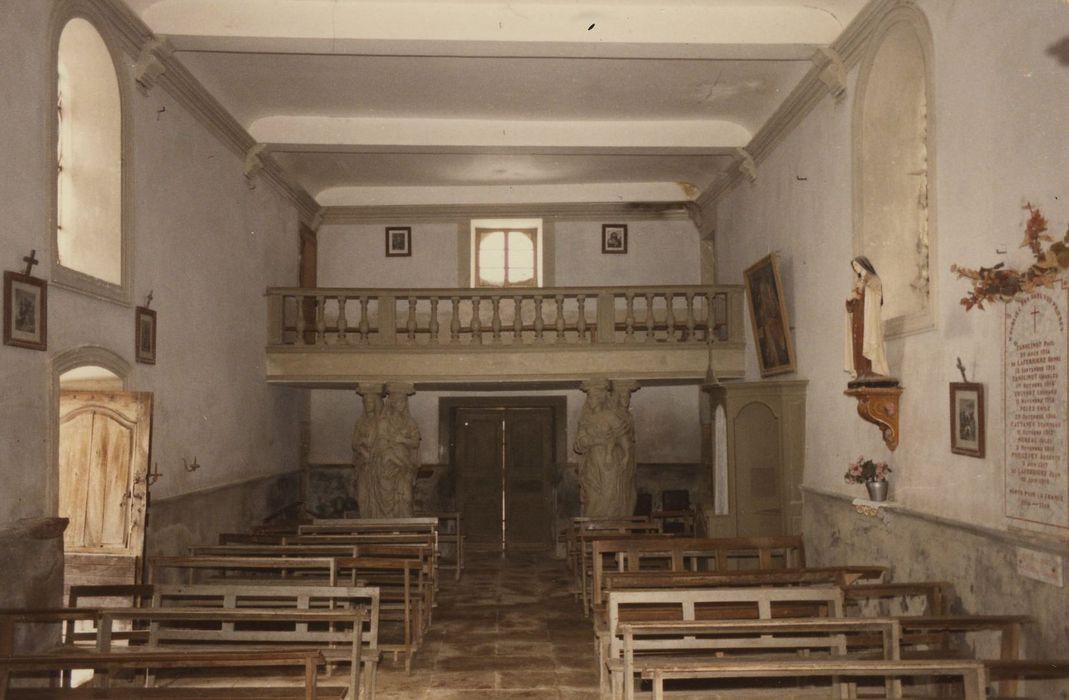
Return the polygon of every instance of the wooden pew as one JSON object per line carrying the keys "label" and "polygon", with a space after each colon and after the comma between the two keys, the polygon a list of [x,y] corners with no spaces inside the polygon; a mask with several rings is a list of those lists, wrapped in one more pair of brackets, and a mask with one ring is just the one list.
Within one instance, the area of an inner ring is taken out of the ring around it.
{"label": "wooden pew", "polygon": [[[674,679],[729,679],[733,680],[765,678],[839,678],[852,677],[865,678],[882,677],[887,680],[896,680],[909,677],[951,676],[961,678],[965,700],[981,700],[985,698],[987,673],[983,663],[975,660],[869,660],[823,658],[815,660],[749,660],[727,659],[691,662],[681,661],[645,672],[642,677],[653,682],[653,699],[660,700],[664,699],[664,681]],[[792,688],[792,698],[813,697]],[[830,697],[825,689],[818,697]],[[886,697],[905,697],[897,693]]]}
{"label": "wooden pew", "polygon": [[[310,649],[274,649],[255,652],[196,652],[188,650],[172,652],[144,651],[113,653],[74,653],[47,655],[0,656],[0,700],[51,700],[87,698],[94,700],[251,700],[258,698],[274,700],[342,700],[346,695],[347,688],[322,688],[318,686],[318,666],[325,661],[318,651]],[[73,670],[86,669],[109,673],[124,669],[198,669],[275,668],[287,666],[301,667],[304,672],[304,687],[252,687],[232,688],[210,687],[187,687],[147,688],[143,687],[109,688],[90,687],[76,688],[9,688],[8,678],[34,672],[68,673]]]}
{"label": "wooden pew", "polygon": [[593,542],[604,539],[611,539],[615,540],[632,537],[661,538],[667,539],[672,537],[662,534],[660,523],[642,522],[615,522],[601,520],[581,523],[576,526],[575,554],[577,558],[573,568],[576,574],[578,597],[582,601],[584,609],[588,615],[590,604],[589,591],[592,574],[592,550]]}
{"label": "wooden pew", "polygon": [[620,673],[609,675],[610,660],[622,659],[623,643],[619,628],[622,623],[641,621],[683,621],[765,619],[780,617],[842,617],[843,607],[842,592],[836,587],[750,587],[701,590],[686,589],[682,590],[625,591],[611,593],[608,597],[607,613],[604,627],[595,627],[602,692],[622,686]]}
{"label": "wooden pew", "polygon": [[217,575],[233,575],[233,572],[238,571],[261,576],[268,580],[287,578],[299,579],[303,575],[316,574],[327,579],[330,585],[335,585],[338,579],[336,561],[333,557],[250,557],[228,556],[169,556],[149,559],[148,570],[148,580],[151,585],[160,581],[160,572],[165,569],[186,569],[187,583],[195,583],[196,571],[207,572],[215,571]]}
{"label": "wooden pew", "polygon": [[464,536],[462,530],[462,517],[460,512],[424,513],[422,517],[433,517],[438,519],[438,535],[439,545],[452,545],[455,553],[451,559],[447,559],[443,556],[443,552],[439,549],[439,568],[454,571],[454,580],[460,580],[463,568]]}
{"label": "wooden pew", "polygon": [[[632,622],[619,624],[618,632],[622,637],[623,659],[609,659],[610,672],[622,667],[623,698],[633,700],[635,673],[641,675],[657,668],[683,660],[710,659],[731,651],[751,654],[756,651],[767,653],[803,652],[807,654],[815,649],[842,656],[848,653],[847,636],[861,634],[880,636],[881,642],[881,658],[891,660],[899,659],[900,626],[898,622],[889,618],[817,618],[813,619],[794,619],[719,621]],[[614,697],[619,698],[620,687],[613,687]],[[894,692],[893,681],[888,681],[887,690]]]}

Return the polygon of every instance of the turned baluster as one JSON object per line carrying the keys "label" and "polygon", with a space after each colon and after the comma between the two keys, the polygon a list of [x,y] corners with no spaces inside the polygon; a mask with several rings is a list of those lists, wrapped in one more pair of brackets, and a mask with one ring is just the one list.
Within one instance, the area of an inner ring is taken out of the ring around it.
{"label": "turned baluster", "polygon": [[315,344],[320,345],[325,344],[326,319],[325,318],[325,297],[321,295],[316,295],[316,329]]}
{"label": "turned baluster", "polygon": [[339,295],[337,299],[338,308],[337,327],[336,337],[339,344],[348,344],[347,332],[348,328],[348,323],[346,315],[346,306],[347,300],[345,296]]}
{"label": "turned baluster", "polygon": [[492,306],[492,319],[491,323],[492,335],[492,344],[501,344],[501,331],[502,325],[500,313],[500,296],[491,296]]}
{"label": "turned baluster", "polygon": [[461,325],[460,324],[460,298],[455,296],[451,297],[452,313],[450,324],[450,343],[454,344],[459,342]]}
{"label": "turned baluster", "polygon": [[522,310],[523,296],[516,296],[514,299],[514,317],[513,321],[514,343],[519,344],[523,343],[522,335],[523,331]]}
{"label": "turned baluster", "polygon": [[654,319],[653,302],[654,297],[652,293],[645,293],[646,307],[646,316],[645,320],[647,341],[654,341],[654,327],[655,323]]}
{"label": "turned baluster", "polygon": [[626,328],[625,342],[634,342],[634,324],[635,320],[634,311],[634,294],[631,292],[625,293],[626,305],[625,324]]}
{"label": "turned baluster", "polygon": [[416,332],[417,328],[416,315],[417,300],[416,297],[408,297],[408,313],[406,325],[407,335],[409,344],[415,344]]}
{"label": "turned baluster", "polygon": [[360,344],[367,344],[369,341],[370,330],[369,315],[369,300],[367,296],[362,296],[359,298],[360,302],[361,314],[359,324],[359,328]]}
{"label": "turned baluster", "polygon": [[306,323],[304,311],[304,296],[296,296],[296,344],[301,345],[305,345],[306,341],[305,337]]}
{"label": "turned baluster", "polygon": [[566,327],[564,315],[564,295],[555,295],[556,305],[556,318],[555,322],[556,332],[556,341],[559,343],[565,343],[565,331]]}
{"label": "turned baluster", "polygon": [[535,312],[534,320],[535,338],[535,342],[540,343],[544,342],[544,329],[543,306],[543,297],[539,295],[534,296]]}
{"label": "turned baluster", "polygon": [[694,341],[696,323],[694,311],[694,292],[686,292],[686,339],[690,341]]}
{"label": "turned baluster", "polygon": [[582,343],[585,339],[586,324],[585,311],[585,295],[577,295],[577,301],[578,315],[576,327],[578,335],[578,342]]}
{"label": "turned baluster", "polygon": [[473,344],[482,344],[481,329],[481,323],[479,305],[480,307],[480,297],[476,296],[472,298],[472,319],[471,323],[472,341]]}
{"label": "turned baluster", "polygon": [[438,344],[439,327],[438,312],[438,305],[439,301],[438,297],[430,297],[430,304],[429,339],[430,344],[434,345]]}
{"label": "turned baluster", "polygon": [[667,340],[670,342],[676,342],[675,323],[676,321],[673,308],[674,300],[674,294],[668,291],[665,296],[666,298],[666,316],[665,320],[667,329]]}

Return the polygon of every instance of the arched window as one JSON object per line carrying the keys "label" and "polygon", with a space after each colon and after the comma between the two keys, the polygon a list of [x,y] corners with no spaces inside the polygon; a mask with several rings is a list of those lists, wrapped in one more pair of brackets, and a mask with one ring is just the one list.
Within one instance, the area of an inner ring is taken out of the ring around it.
{"label": "arched window", "polygon": [[914,7],[901,7],[889,12],[875,33],[859,77],[854,110],[854,181],[855,253],[869,256],[883,282],[885,333],[897,336],[933,327],[932,303],[934,260],[933,200],[931,193],[934,180],[931,135],[931,37],[924,15]]}
{"label": "arched window", "polygon": [[54,278],[56,282],[123,299],[128,286],[123,241],[123,125],[120,86],[113,58],[102,36],[88,19],[74,16],[64,24],[58,40],[56,66],[55,169],[56,177],[54,260]]}

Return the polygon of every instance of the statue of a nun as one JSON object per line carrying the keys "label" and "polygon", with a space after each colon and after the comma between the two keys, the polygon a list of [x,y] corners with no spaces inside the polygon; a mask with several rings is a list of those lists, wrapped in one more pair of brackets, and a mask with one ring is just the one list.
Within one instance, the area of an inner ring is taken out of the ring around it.
{"label": "statue of a nun", "polygon": [[854,378],[847,386],[897,386],[898,380],[891,377],[885,354],[881,315],[883,300],[882,284],[871,261],[866,256],[859,256],[852,259],[851,266],[855,274],[855,280],[850,294],[846,301],[845,368]]}

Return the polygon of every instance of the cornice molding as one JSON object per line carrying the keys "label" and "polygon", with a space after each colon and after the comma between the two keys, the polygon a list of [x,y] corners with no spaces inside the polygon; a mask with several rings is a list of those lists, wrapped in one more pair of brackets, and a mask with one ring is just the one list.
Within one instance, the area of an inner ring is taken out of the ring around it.
{"label": "cornice molding", "polygon": [[524,218],[539,217],[549,219],[580,220],[584,219],[629,221],[640,220],[689,220],[687,201],[674,202],[622,203],[615,202],[542,204],[433,205],[335,206],[324,208],[323,225],[342,224],[397,224],[411,222],[451,222],[473,218]]}
{"label": "cornice molding", "polygon": [[[144,61],[148,50],[163,69],[155,78],[155,84],[161,86],[207,128],[244,163],[249,152],[259,144],[245,129],[203,86],[181,62],[165,49],[165,45],[137,15],[120,0],[100,0],[101,17],[111,28],[123,51],[134,61]],[[274,159],[266,154],[260,156],[263,168],[258,173],[264,177],[285,197],[291,200],[297,208],[301,222],[307,223],[314,220],[321,207],[310,194],[292,182]]]}
{"label": "cornice molding", "polygon": [[[859,63],[874,32],[887,14],[899,6],[913,3],[908,0],[871,0],[828,48],[832,53],[818,51],[813,58],[814,64],[786,99],[754,136],[744,150],[751,156],[755,164],[759,164],[792,132],[829,92],[829,85],[820,77],[837,56],[847,74]],[[744,178],[741,160],[731,164],[705,194],[716,202]]]}

